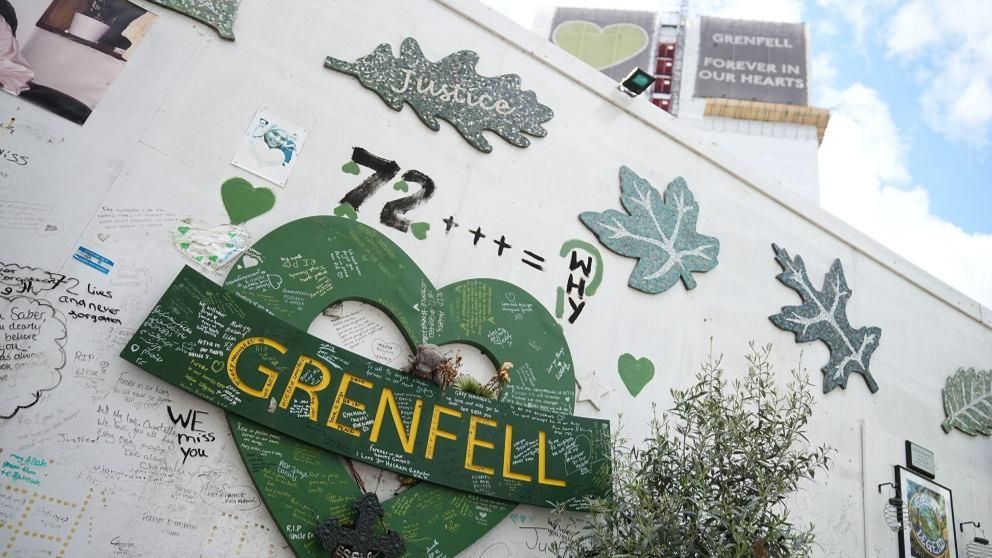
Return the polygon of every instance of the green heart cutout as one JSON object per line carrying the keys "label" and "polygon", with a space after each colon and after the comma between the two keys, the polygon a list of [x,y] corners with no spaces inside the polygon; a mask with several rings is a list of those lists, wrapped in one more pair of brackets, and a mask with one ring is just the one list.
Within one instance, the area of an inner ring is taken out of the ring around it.
{"label": "green heart cutout", "polygon": [[268,212],[275,205],[275,196],[271,189],[263,187],[256,188],[247,180],[238,177],[229,179],[222,184],[221,189],[222,200],[233,225],[238,225],[244,223],[253,218]]}
{"label": "green heart cutout", "polygon": [[600,70],[614,66],[635,57],[649,46],[649,37],[643,28],[637,25],[628,23],[618,23],[602,27],[587,21],[574,20],[561,23],[554,30],[552,40],[557,45],[595,68]]}
{"label": "green heart cutout", "polygon": [[393,186],[394,190],[398,191],[407,192],[409,191],[409,186],[407,182],[403,180],[395,182]]}
{"label": "green heart cutout", "polygon": [[188,249],[190,245],[190,243],[188,242],[183,242],[185,243],[180,243],[180,247],[183,249]]}
{"label": "green heart cutout", "polygon": [[648,358],[644,357],[638,359],[628,353],[623,353],[618,360],[618,368],[619,374],[626,387],[632,396],[636,397],[654,376],[655,372],[654,364]]}
{"label": "green heart cutout", "polygon": [[430,229],[430,224],[425,222],[415,222],[410,225],[410,230],[415,238],[422,240],[426,239],[428,230]]}
{"label": "green heart cutout", "polygon": [[[301,219],[281,226],[256,242],[249,251],[258,262],[250,268],[244,266],[244,255],[228,275],[224,287],[257,304],[277,318],[304,331],[327,306],[342,299],[370,301],[391,316],[411,347],[419,343],[468,343],[482,349],[498,369],[501,362],[513,362],[520,375],[511,374],[511,380],[501,398],[507,402],[568,413],[574,412],[574,368],[563,332],[546,308],[528,292],[510,283],[493,279],[468,279],[436,289],[417,264],[385,235],[359,222],[339,217],[320,216]],[[315,558],[328,556],[314,539],[300,537],[300,518],[350,517],[350,505],[362,495],[343,458],[229,413],[232,436],[267,508],[298,557]],[[406,542],[408,556],[441,556],[455,556],[485,534],[514,510],[515,504],[422,482],[383,503],[387,528],[398,531]],[[284,273],[280,256],[291,255],[313,260],[315,268],[335,269],[334,253],[353,251],[361,272],[333,278],[333,289],[314,283],[311,276]],[[284,279],[279,291],[254,291],[244,276],[260,273],[279,274]],[[520,321],[498,303],[508,296],[535,309]],[[272,473],[287,464],[305,473],[297,483]],[[320,293],[301,301],[298,292]],[[303,533],[311,533],[313,524],[302,525]],[[608,478],[608,469],[599,472]]]}
{"label": "green heart cutout", "polygon": [[360,171],[359,165],[353,161],[349,161],[341,167],[341,170],[346,173],[354,175],[359,175]]}
{"label": "green heart cutout", "polygon": [[349,203],[342,203],[333,210],[333,213],[335,216],[347,218],[353,220],[357,220],[358,216],[356,211],[353,206]]}
{"label": "green heart cutout", "polygon": [[191,227],[187,226],[179,226],[177,230],[183,235],[187,234]]}

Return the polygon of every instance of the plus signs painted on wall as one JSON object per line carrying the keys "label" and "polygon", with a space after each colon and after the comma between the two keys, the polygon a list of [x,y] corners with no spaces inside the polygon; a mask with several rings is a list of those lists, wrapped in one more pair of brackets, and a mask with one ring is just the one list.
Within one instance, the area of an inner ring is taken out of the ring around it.
{"label": "plus signs painted on wall", "polygon": [[512,248],[512,245],[506,243],[504,234],[500,238],[497,242],[495,239],[493,242],[498,246],[498,256],[502,256],[504,249],[508,248]]}

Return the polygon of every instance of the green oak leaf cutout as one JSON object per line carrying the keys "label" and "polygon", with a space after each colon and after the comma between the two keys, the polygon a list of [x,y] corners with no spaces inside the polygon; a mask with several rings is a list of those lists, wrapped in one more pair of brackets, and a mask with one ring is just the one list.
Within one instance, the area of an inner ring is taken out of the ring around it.
{"label": "green oak leaf cutout", "polygon": [[670,182],[663,197],[649,182],[625,166],[620,167],[621,201],[627,213],[609,209],[604,212],[582,212],[578,218],[595,233],[601,243],[613,252],[639,260],[631,273],[628,284],[632,288],[653,294],[664,292],[681,279],[687,289],[695,288],[696,283],[692,273],[709,271],[716,266],[720,246],[718,239],[695,232],[699,208],[685,181],[680,177]]}
{"label": "green oak leaf cutout", "polygon": [[631,59],[643,51],[649,45],[649,36],[641,26],[628,23],[611,24],[603,27],[589,21],[573,20],[561,23],[554,30],[552,41],[561,48],[599,70],[605,69]]}
{"label": "green oak leaf cutout", "polygon": [[639,394],[649,381],[653,379],[655,372],[654,365],[651,360],[646,357],[636,358],[629,353],[623,353],[618,360],[618,372],[628,391],[635,397]]}
{"label": "green oak leaf cutout", "polygon": [[415,238],[422,240],[426,239],[428,230],[430,229],[430,224],[425,222],[417,222],[410,225],[410,230]]}
{"label": "green oak leaf cutout", "polygon": [[238,225],[244,223],[253,218],[268,212],[275,205],[275,196],[271,189],[263,187],[256,188],[246,179],[238,177],[226,180],[221,187],[222,200],[233,225]]}
{"label": "green oak leaf cutout", "polygon": [[[476,149],[489,154],[493,148],[482,132],[491,130],[513,145],[520,147],[528,147],[531,141],[525,136],[544,137],[548,132],[540,125],[553,117],[553,110],[538,102],[535,92],[520,89],[521,78],[513,73],[491,77],[479,74],[475,68],[479,60],[478,53],[468,50],[462,50],[449,55],[437,62],[428,60],[415,39],[407,36],[400,45],[400,56],[395,58],[390,44],[380,44],[372,53],[350,62],[327,56],[324,63],[326,68],[356,77],[363,86],[375,92],[391,108],[399,112],[408,103],[423,123],[432,130],[438,131],[440,127],[439,119],[447,121]],[[476,96],[476,103],[452,102],[450,94],[436,93],[417,87],[403,87],[404,74],[413,71],[415,84],[431,82],[457,87]],[[508,108],[489,110],[482,102],[484,93],[497,106]]]}
{"label": "green oak leaf cutout", "polygon": [[813,286],[801,256],[791,258],[786,250],[772,244],[778,262],[783,271],[776,277],[779,281],[797,292],[803,301],[803,305],[782,307],[780,313],[770,316],[770,321],[780,329],[794,333],[796,342],[822,341],[830,349],[830,357],[826,365],[820,368],[824,375],[823,393],[827,393],[837,387],[846,389],[849,376],[853,371],[862,375],[872,393],[878,392],[879,386],[869,371],[870,359],[880,340],[881,329],[877,327],[864,327],[856,329],[851,326],[846,315],[846,305],[853,291],[848,287],[840,260],[836,258],[824,279],[823,289],[818,290]]}
{"label": "green oak leaf cutout", "polygon": [[353,161],[349,161],[340,168],[343,172],[348,174],[357,175],[361,172],[358,164]]}
{"label": "green oak leaf cutout", "polygon": [[948,433],[954,428],[972,436],[981,434],[987,436],[992,435],[992,370],[980,370],[959,368],[957,372],[947,378],[942,394],[946,419],[942,424],[943,430]]}

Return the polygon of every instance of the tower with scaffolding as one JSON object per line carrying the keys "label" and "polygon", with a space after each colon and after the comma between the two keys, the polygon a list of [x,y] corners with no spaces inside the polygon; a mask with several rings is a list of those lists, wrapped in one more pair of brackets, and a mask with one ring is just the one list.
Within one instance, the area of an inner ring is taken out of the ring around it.
{"label": "tower with scaffolding", "polygon": [[818,201],[819,195],[817,155],[830,116],[828,110],[809,106],[809,75],[808,28],[803,24],[723,19],[689,14],[688,0],[673,0],[662,4],[657,12],[567,8],[556,8],[548,36],[551,41],[618,81],[635,66],[655,75],[653,90],[643,95],[647,101],[696,128],[704,141],[719,145],[746,160],[795,192]]}

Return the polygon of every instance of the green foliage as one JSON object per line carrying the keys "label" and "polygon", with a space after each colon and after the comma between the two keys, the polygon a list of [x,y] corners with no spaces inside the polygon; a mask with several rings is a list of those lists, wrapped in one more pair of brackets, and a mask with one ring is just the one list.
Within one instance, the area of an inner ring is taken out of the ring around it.
{"label": "green foliage", "polygon": [[483,385],[473,377],[465,374],[458,376],[452,384],[454,388],[490,399],[496,399],[496,394],[488,387]]}
{"label": "green foliage", "polygon": [[748,373],[742,380],[726,381],[720,359],[711,357],[698,374],[696,383],[684,390],[672,390],[674,406],[661,420],[652,421],[650,436],[636,447],[615,435],[613,462],[613,494],[605,499],[589,499],[592,515],[587,523],[566,522],[557,512],[551,523],[557,540],[550,547],[557,556],[593,558],[647,557],[666,558],[800,558],[810,556],[814,538],[813,525],[797,526],[790,522],[787,496],[797,490],[802,479],[813,479],[817,470],[827,470],[831,449],[825,445],[812,447],[804,433],[815,402],[807,374],[793,370],[793,378],[784,391],[777,385],[769,358],[771,347],[752,347],[747,357]]}

